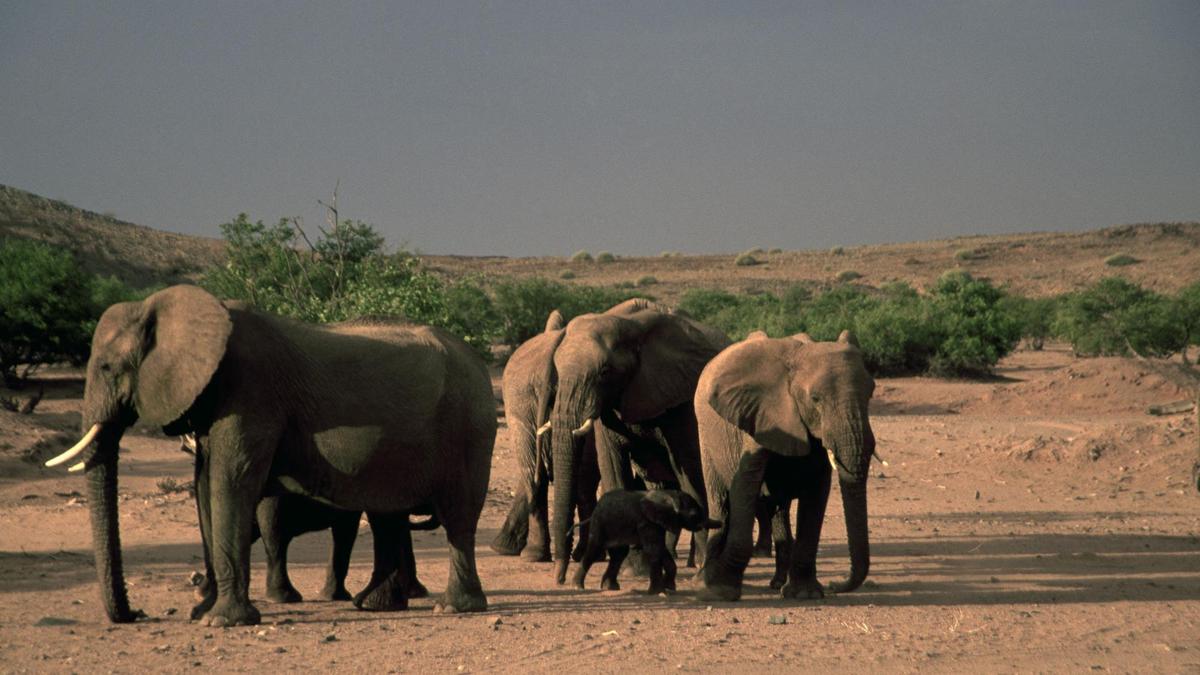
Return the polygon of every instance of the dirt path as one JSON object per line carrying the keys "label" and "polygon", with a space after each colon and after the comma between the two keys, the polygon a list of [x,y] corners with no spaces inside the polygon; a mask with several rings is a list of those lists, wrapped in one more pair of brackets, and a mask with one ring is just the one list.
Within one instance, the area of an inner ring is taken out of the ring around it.
{"label": "dirt path", "polygon": [[[550,567],[495,555],[486,546],[503,517],[516,476],[503,428],[498,442],[490,497],[481,522],[479,567],[492,608],[482,615],[435,616],[430,599],[414,601],[409,613],[367,615],[341,603],[270,604],[260,597],[264,577],[259,546],[252,575],[265,624],[253,628],[206,629],[185,620],[193,600],[187,576],[201,564],[193,504],[184,494],[162,494],[160,478],[190,479],[190,462],[169,439],[133,436],[123,459],[121,521],[131,599],[153,619],[127,627],[107,624],[98,605],[85,503],[71,493],[82,490],[82,480],[14,459],[37,440],[71,428],[76,401],[68,392],[43,404],[32,427],[6,416],[0,428],[0,663],[3,671],[255,671],[270,669],[457,672],[497,670],[548,671],[708,670],[775,671],[782,667],[832,671],[965,672],[1121,671],[1200,672],[1200,497],[1186,485],[1197,444],[1191,416],[1148,417],[1144,405],[1176,399],[1179,393],[1131,363],[1113,359],[1074,362],[1062,351],[1014,355],[994,382],[953,382],[921,378],[882,380],[872,412],[884,465],[876,465],[870,487],[873,561],[870,580],[857,592],[820,601],[784,602],[767,588],[771,561],[754,559],[744,600],[736,603],[702,605],[686,590],[667,598],[639,595],[645,581],[629,579],[620,592],[566,590],[553,585]],[[322,580],[330,537],[318,532],[293,544],[290,571],[300,591],[315,592]],[[847,570],[844,526],[835,489],[819,560],[821,578],[829,581]],[[434,592],[444,585],[447,573],[444,538],[438,532],[415,535],[420,576]],[[364,585],[370,571],[371,533],[363,526],[347,586]]]}

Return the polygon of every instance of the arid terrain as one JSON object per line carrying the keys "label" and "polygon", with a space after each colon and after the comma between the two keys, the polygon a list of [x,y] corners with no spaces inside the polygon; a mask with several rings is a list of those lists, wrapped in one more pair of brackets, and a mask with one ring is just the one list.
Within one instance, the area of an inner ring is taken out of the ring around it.
{"label": "arid terrain", "polygon": [[[1038,352],[1021,350],[1001,363],[996,379],[982,382],[916,378],[880,379],[871,414],[885,465],[876,464],[870,486],[873,563],[868,584],[854,593],[813,601],[783,601],[767,588],[772,563],[755,558],[742,602],[700,604],[686,587],[670,597],[645,597],[643,580],[629,579],[621,592],[581,591],[554,586],[549,566],[496,555],[485,546],[502,521],[517,475],[503,425],[496,445],[490,496],[480,524],[479,565],[491,607],[484,615],[434,615],[431,599],[416,600],[406,613],[368,614],[341,603],[270,604],[262,596],[264,573],[259,545],[251,577],[264,624],[224,630],[200,627],[186,618],[193,601],[189,575],[202,564],[193,503],[186,492],[164,492],[168,478],[185,484],[191,477],[191,458],[178,451],[178,442],[148,430],[125,437],[121,489],[122,538],[132,602],[151,618],[133,625],[110,625],[99,607],[82,478],[34,463],[57,452],[77,434],[82,382],[69,370],[45,373],[46,397],[31,417],[0,411],[0,669],[11,672],[346,671],[462,672],[483,671],[733,671],[1043,672],[1047,671],[1200,672],[1200,497],[1188,483],[1198,444],[1192,414],[1152,417],[1146,406],[1180,399],[1183,393],[1134,360],[1074,358],[1061,346]],[[292,577],[300,591],[314,594],[323,578],[329,534],[313,533],[294,542],[290,556]],[[835,488],[819,559],[820,577],[830,581],[847,570],[843,522]],[[419,575],[435,593],[446,583],[446,551],[441,531],[416,534]],[[355,591],[366,582],[371,566],[371,537],[364,523],[347,584]]]}

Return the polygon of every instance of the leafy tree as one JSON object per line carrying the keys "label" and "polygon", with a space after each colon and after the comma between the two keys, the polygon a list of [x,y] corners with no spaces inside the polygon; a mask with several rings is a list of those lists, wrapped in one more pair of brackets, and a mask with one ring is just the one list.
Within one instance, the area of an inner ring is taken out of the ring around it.
{"label": "leafy tree", "polygon": [[1196,282],[1185,288],[1175,297],[1173,313],[1179,323],[1183,347],[1180,351],[1184,363],[1188,362],[1186,345],[1200,344],[1200,282]]}
{"label": "leafy tree", "polygon": [[954,270],[942,275],[933,288],[932,295],[934,311],[942,327],[943,338],[930,363],[935,372],[950,374],[986,373],[1015,347],[1020,338],[1020,327],[1017,321],[999,305],[1004,293],[984,280],[976,279],[964,271]]}
{"label": "leafy tree", "polygon": [[1140,354],[1150,356],[1166,356],[1182,349],[1188,338],[1184,327],[1174,316],[1175,305],[1170,300],[1119,277],[1110,277],[1101,280],[1092,286],[1064,298],[1054,321],[1054,330],[1071,343],[1075,353],[1080,356],[1127,355],[1131,347]]}

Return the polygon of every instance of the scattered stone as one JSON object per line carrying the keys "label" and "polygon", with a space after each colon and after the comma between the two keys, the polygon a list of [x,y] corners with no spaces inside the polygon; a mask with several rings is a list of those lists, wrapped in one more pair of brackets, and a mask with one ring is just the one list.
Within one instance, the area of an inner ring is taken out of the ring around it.
{"label": "scattered stone", "polygon": [[164,610],[163,616],[171,616],[178,612],[177,608],[169,607]]}
{"label": "scattered stone", "polygon": [[980,500],[981,496],[981,492],[977,489],[975,492],[974,498],[976,501]]}
{"label": "scattered stone", "polygon": [[278,654],[282,654],[287,652],[287,649],[281,646],[274,648],[274,653]]}
{"label": "scattered stone", "polygon": [[332,634],[327,634],[321,641],[325,643],[329,643],[338,641],[337,635]]}
{"label": "scattered stone", "polygon": [[990,582],[993,583],[998,583],[999,581],[999,579],[997,577],[993,576],[991,577],[990,578]]}
{"label": "scattered stone", "polygon": [[195,586],[199,586],[203,582],[205,578],[204,574],[198,571],[193,571],[188,578],[190,585]]}
{"label": "scattered stone", "polygon": [[731,618],[731,623],[737,624],[741,622],[740,621],[736,616],[732,617]]}
{"label": "scattered stone", "polygon": [[33,624],[35,626],[59,626],[74,625],[79,623],[77,620],[69,618],[49,616],[43,617]]}
{"label": "scattered stone", "polygon": [[787,619],[786,615],[771,615],[768,619],[768,625],[783,625],[787,623]]}
{"label": "scattered stone", "polygon": [[498,616],[488,619],[486,623],[490,626],[494,628],[498,628],[499,626],[503,624],[502,618]]}

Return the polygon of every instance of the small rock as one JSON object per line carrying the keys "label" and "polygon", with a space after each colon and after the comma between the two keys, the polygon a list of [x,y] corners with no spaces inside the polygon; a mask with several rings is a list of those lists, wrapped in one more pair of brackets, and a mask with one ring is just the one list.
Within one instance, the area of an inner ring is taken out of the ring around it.
{"label": "small rock", "polygon": [[981,493],[978,489],[977,491],[976,489],[974,499],[978,501],[981,497]]}
{"label": "small rock", "polygon": [[999,581],[999,579],[997,577],[993,576],[991,577],[990,578],[990,582],[993,583],[998,583]]}
{"label": "small rock", "polygon": [[204,581],[205,577],[201,572],[197,571],[193,571],[188,578],[190,585],[194,586],[198,586]]}
{"label": "small rock", "polygon": [[274,653],[279,654],[286,653],[287,649],[281,646],[274,648]]}
{"label": "small rock", "polygon": [[321,641],[325,643],[329,643],[338,641],[337,636],[333,634],[329,634],[324,637]]}
{"label": "small rock", "polygon": [[79,623],[77,620],[63,617],[44,616],[32,625],[37,626],[60,626],[73,625]]}
{"label": "small rock", "polygon": [[163,615],[166,616],[172,616],[178,611],[177,608],[169,607],[164,610]]}
{"label": "small rock", "polygon": [[768,625],[783,625],[787,623],[787,619],[786,615],[771,615],[768,619]]}
{"label": "small rock", "polygon": [[740,621],[736,616],[732,617],[731,618],[731,623],[737,624],[741,622]]}
{"label": "small rock", "polygon": [[497,616],[498,617],[491,618],[487,620],[487,625],[494,627],[497,627],[503,624],[501,617]]}
{"label": "small rock", "polygon": [[633,625],[638,625],[642,622],[639,619],[635,618],[631,621],[632,626]]}

